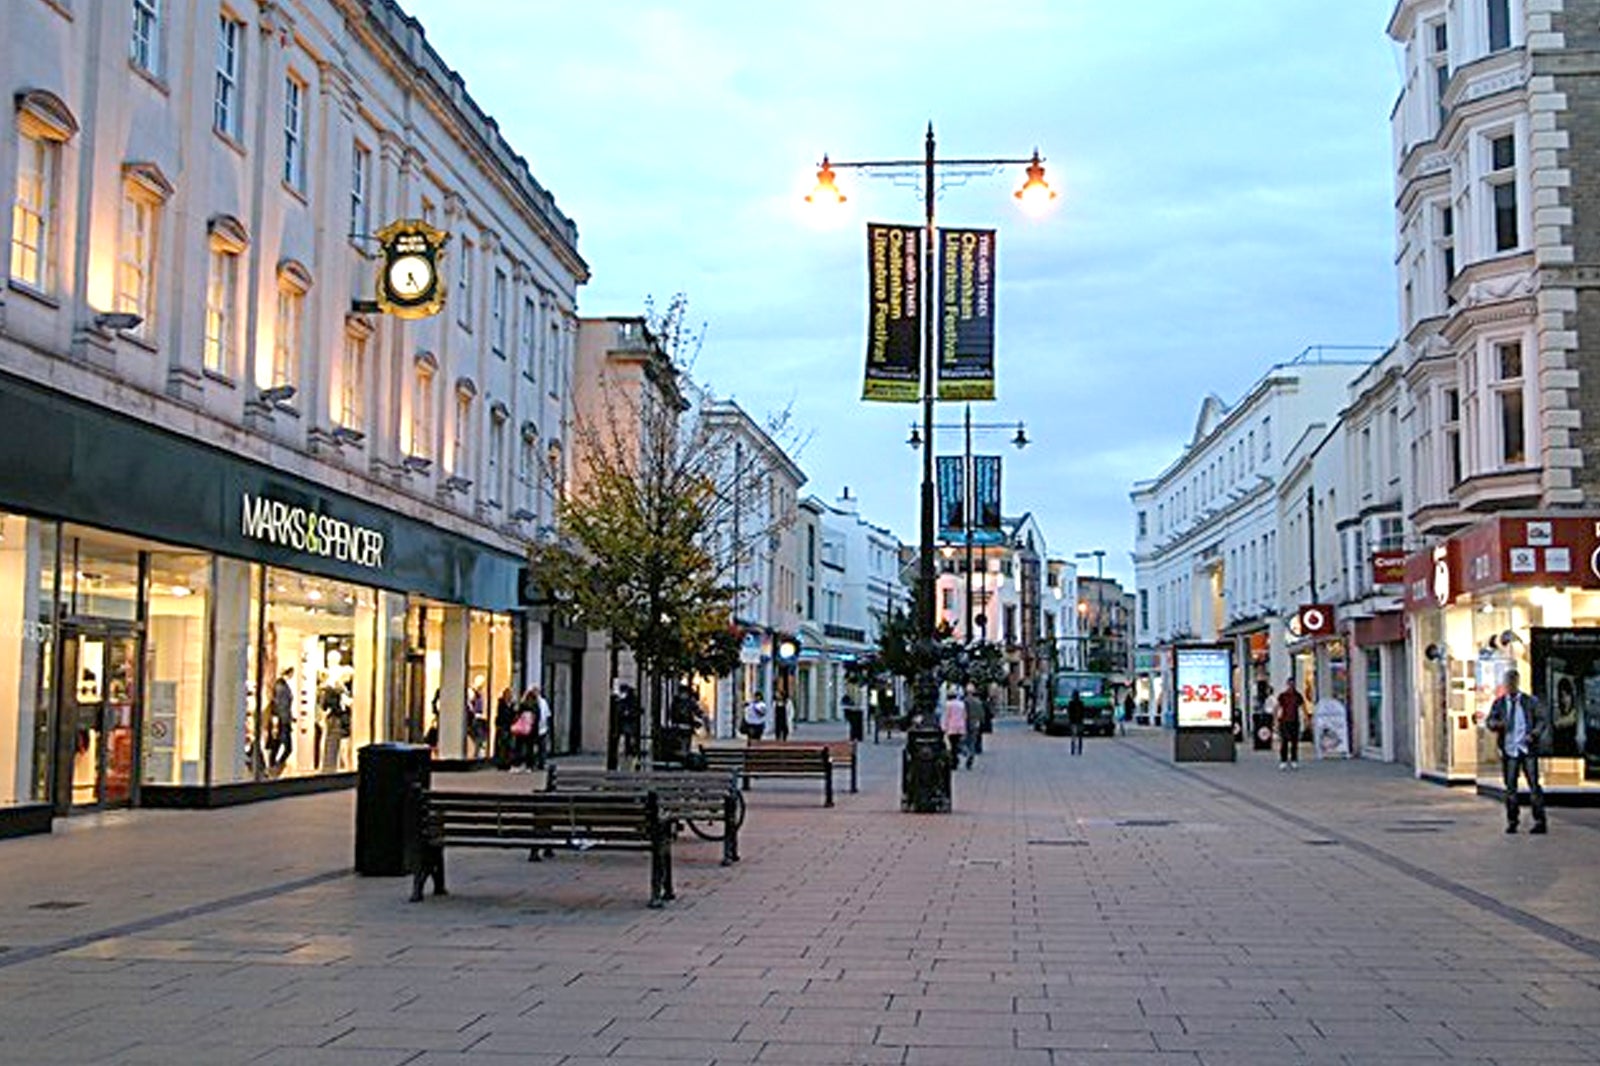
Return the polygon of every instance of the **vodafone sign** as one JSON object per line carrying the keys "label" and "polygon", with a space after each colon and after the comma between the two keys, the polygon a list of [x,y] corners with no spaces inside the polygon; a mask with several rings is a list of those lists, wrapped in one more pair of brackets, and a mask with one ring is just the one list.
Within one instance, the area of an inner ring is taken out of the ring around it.
{"label": "vodafone sign", "polygon": [[1298,637],[1316,637],[1333,635],[1335,631],[1335,618],[1333,605],[1321,604],[1302,605],[1291,619],[1290,626],[1291,633]]}

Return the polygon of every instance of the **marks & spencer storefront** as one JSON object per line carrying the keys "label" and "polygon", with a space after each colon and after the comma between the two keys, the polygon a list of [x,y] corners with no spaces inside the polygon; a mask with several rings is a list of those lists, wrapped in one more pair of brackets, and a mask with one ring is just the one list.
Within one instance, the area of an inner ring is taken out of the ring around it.
{"label": "marks & spencer storefront", "polygon": [[1550,709],[1554,728],[1551,750],[1540,762],[1547,793],[1600,797],[1600,515],[1580,513],[1506,515],[1489,518],[1406,560],[1405,604],[1411,631],[1410,651],[1418,695],[1417,764],[1419,775],[1444,782],[1499,789],[1500,765],[1492,736],[1481,727],[1493,700],[1504,691],[1505,673],[1515,666],[1530,691]]}
{"label": "marks & spencer storefront", "polygon": [[47,828],[52,815],[122,805],[217,805],[348,784],[356,748],[373,741],[434,739],[443,758],[486,754],[468,726],[468,706],[479,701],[490,712],[500,690],[520,688],[524,640],[515,605],[521,559],[384,508],[15,379],[0,376],[0,656],[0,835]]}

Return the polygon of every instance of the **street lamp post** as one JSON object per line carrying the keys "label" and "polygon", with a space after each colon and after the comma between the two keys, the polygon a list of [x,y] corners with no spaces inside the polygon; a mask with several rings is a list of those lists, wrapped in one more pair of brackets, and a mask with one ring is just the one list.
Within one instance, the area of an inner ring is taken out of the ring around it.
{"label": "street lamp post", "polygon": [[[971,403],[966,403],[963,422],[959,424],[935,423],[934,430],[962,429],[964,438],[962,519],[964,550],[965,586],[963,640],[970,644],[975,640],[974,597],[973,587],[974,557],[973,529],[977,514],[976,482],[972,442],[973,432],[1008,431],[1014,427],[1012,422],[973,422]],[[1010,443],[1020,450],[1032,443],[1027,436],[1024,422],[1018,421]],[[923,437],[918,427],[913,424],[906,444],[914,448],[923,446]],[[986,615],[983,639],[987,639]]]}
{"label": "street lamp post", "polygon": [[[907,171],[921,164],[924,201],[925,242],[923,268],[923,329],[920,369],[923,433],[922,477],[920,502],[917,631],[925,650],[930,653],[936,639],[935,583],[934,406],[936,394],[935,330],[933,312],[936,297],[935,268],[937,173],[940,168],[990,171],[1003,166],[1026,165],[1027,182],[1014,194],[1021,204],[1031,209],[1056,197],[1044,179],[1044,169],[1037,149],[1030,158],[937,158],[934,128],[930,121],[926,131],[922,160],[831,161],[825,154],[817,176],[817,186],[807,201],[824,204],[840,204],[846,199],[834,183],[836,169]],[[907,735],[908,748],[916,742],[918,729],[934,729],[938,683],[931,665],[922,668],[917,679],[912,726]],[[942,809],[938,803],[916,809]],[[948,795],[941,806],[948,810]]]}

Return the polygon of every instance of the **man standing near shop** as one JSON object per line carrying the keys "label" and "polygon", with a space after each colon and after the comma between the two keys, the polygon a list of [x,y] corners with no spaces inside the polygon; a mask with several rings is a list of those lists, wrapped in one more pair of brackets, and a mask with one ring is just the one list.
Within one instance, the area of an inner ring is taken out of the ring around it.
{"label": "man standing near shop", "polygon": [[1550,722],[1543,708],[1535,698],[1520,691],[1520,674],[1515,668],[1505,674],[1505,693],[1494,700],[1484,726],[1495,734],[1502,761],[1507,821],[1506,834],[1517,833],[1520,815],[1519,780],[1525,776],[1528,784],[1533,812],[1532,834],[1546,834],[1547,828],[1544,798],[1539,776],[1538,757],[1547,749],[1551,733]]}
{"label": "man standing near shop", "polygon": [[1279,736],[1280,760],[1279,770],[1298,769],[1298,752],[1302,718],[1305,706],[1305,700],[1295,687],[1292,676],[1286,679],[1284,688],[1277,698],[1276,722]]}

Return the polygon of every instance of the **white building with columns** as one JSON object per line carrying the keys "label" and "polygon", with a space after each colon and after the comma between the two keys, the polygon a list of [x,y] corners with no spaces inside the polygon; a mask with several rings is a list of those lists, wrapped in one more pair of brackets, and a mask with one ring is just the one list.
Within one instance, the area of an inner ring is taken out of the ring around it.
{"label": "white building with columns", "polygon": [[[38,804],[58,812],[130,804],[234,802],[287,787],[347,783],[354,747],[374,739],[433,740],[442,758],[484,754],[469,713],[504,689],[545,681],[557,709],[557,747],[571,739],[571,670],[545,668],[542,625],[519,610],[537,583],[520,582],[525,546],[554,516],[542,469],[563,467],[577,287],[588,278],[575,227],[411,19],[389,0],[280,0],[271,4],[28,2],[0,4],[0,57],[11,121],[0,143],[0,185],[13,208],[0,217],[9,278],[0,293],[0,409],[12,431],[0,465],[0,806]],[[421,218],[447,231],[444,312],[412,322],[373,313],[378,227],[395,218]],[[44,662],[67,662],[97,682],[71,694],[53,690]]]}
{"label": "white building with columns", "polygon": [[1238,401],[1230,405],[1214,394],[1203,400],[1193,433],[1180,456],[1155,478],[1136,484],[1130,494],[1135,515],[1136,655],[1147,667],[1135,681],[1139,699],[1169,713],[1171,646],[1184,642],[1226,642],[1234,646],[1235,686],[1243,709],[1260,683],[1283,678],[1287,665],[1284,647],[1284,590],[1279,577],[1283,535],[1277,491],[1288,454],[1315,423],[1330,424],[1346,401],[1348,385],[1370,361],[1347,349],[1311,348],[1292,361],[1274,366]]}

